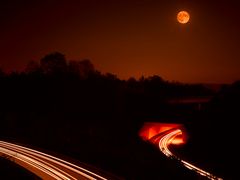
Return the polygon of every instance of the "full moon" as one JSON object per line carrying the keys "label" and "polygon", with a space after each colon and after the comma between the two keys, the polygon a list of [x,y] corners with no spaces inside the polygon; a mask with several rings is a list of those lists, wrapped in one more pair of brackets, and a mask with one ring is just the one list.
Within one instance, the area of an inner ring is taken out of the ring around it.
{"label": "full moon", "polygon": [[184,24],[188,23],[190,19],[190,14],[186,11],[180,11],[177,15],[177,19],[179,23]]}

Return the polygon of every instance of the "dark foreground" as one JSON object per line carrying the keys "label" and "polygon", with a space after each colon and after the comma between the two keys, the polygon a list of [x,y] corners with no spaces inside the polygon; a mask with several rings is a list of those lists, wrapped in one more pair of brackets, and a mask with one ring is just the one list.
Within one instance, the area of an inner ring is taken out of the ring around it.
{"label": "dark foreground", "polygon": [[28,171],[20,166],[9,160],[3,159],[5,158],[0,157],[0,179],[5,180],[21,180],[19,179],[28,180],[40,180],[40,178]]}

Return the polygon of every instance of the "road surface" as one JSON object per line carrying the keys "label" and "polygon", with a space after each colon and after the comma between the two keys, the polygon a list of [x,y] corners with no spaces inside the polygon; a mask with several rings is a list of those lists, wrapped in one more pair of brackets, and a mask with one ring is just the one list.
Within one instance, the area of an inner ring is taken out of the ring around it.
{"label": "road surface", "polygon": [[150,141],[152,141],[156,142],[156,139],[158,139],[158,144],[161,151],[163,153],[168,157],[172,158],[177,160],[187,168],[194,171],[202,176],[204,176],[212,180],[222,180],[222,178],[220,178],[212,174],[197,167],[183,160],[182,160],[176,156],[169,150],[168,146],[171,144],[173,144],[176,139],[182,135],[182,133],[181,129],[175,128],[173,128],[156,136],[151,138]]}
{"label": "road surface", "polygon": [[2,156],[11,160],[32,172],[38,176],[43,179],[54,180],[105,180],[107,179],[103,177],[82,167],[76,165],[61,159],[35,150],[18,145],[2,141],[0,141],[0,156]]}

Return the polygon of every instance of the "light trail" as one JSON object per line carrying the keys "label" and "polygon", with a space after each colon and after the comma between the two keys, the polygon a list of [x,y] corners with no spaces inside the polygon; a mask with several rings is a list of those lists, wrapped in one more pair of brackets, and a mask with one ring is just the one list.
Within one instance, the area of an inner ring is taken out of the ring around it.
{"label": "light trail", "polygon": [[82,167],[76,165],[56,157],[25,147],[2,141],[0,141],[0,156],[6,156],[6,155],[19,164],[27,169],[28,169],[40,177],[44,179],[70,180],[86,179],[87,180],[107,180],[107,179]]}
{"label": "light trail", "polygon": [[[212,180],[222,180],[222,178],[220,178],[214,175],[199,168],[183,160],[182,160],[176,156],[170,151],[168,147],[174,140],[177,136],[182,135],[182,133],[181,129],[174,128],[171,130],[165,131],[167,132],[162,134],[158,137],[159,139],[159,147],[162,153],[166,155],[166,156],[177,160],[187,168],[196,172],[202,176],[204,176]],[[156,141],[154,137],[154,142]],[[151,139],[150,140],[151,142]]]}

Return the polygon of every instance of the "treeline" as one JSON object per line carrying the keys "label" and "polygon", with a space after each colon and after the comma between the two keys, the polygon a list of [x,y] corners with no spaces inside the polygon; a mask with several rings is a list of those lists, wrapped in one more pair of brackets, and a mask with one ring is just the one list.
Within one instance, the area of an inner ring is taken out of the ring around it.
{"label": "treeline", "polygon": [[[166,117],[170,114],[174,114],[167,101],[174,98],[210,96],[214,93],[202,85],[193,85],[167,81],[158,76],[144,77],[137,80],[133,78],[126,80],[121,80],[115,75],[109,73],[104,74],[96,70],[93,64],[88,60],[72,61],[67,61],[64,55],[60,53],[52,53],[44,57],[38,62],[30,62],[26,67],[25,72],[0,73],[0,138],[20,143],[27,144],[61,153],[77,158],[85,162],[103,167],[125,177],[134,177],[141,176],[138,171],[139,166],[145,166],[150,164],[159,163],[151,156],[151,162],[146,163],[141,157],[146,150],[138,136],[138,132],[143,122],[148,120],[153,117]],[[131,166],[136,166],[135,172],[131,171]],[[137,150],[138,155],[134,155]]]}
{"label": "treeline", "polygon": [[163,98],[184,97],[208,96],[214,94],[211,90],[200,84],[187,84],[176,82],[171,82],[167,81],[156,75],[151,76],[146,78],[143,76],[137,80],[131,76],[128,80],[120,80],[116,75],[109,73],[103,74],[94,68],[94,65],[87,59],[77,61],[73,60],[67,61],[64,55],[60,53],[56,52],[45,56],[38,62],[32,61],[27,64],[24,72],[13,72],[7,75],[0,70],[0,80],[7,79],[14,81],[15,78],[17,81],[25,79],[28,80],[32,79],[37,81],[41,78],[47,80],[63,80],[62,84],[67,80],[76,80],[79,82],[77,84],[81,83],[85,81],[91,81],[95,83],[98,81],[100,83],[106,83],[121,86],[122,89],[127,89],[132,92],[159,95]]}
{"label": "treeline", "polygon": [[[138,80],[131,78],[127,80],[121,80],[115,75],[109,73],[103,74],[95,69],[93,64],[89,60],[71,61],[67,61],[63,54],[57,52],[45,56],[38,62],[30,62],[26,67],[26,71],[17,73],[13,72],[9,74],[0,73],[0,97],[1,101],[0,105],[2,117],[7,112],[15,112],[10,114],[13,116],[16,112],[21,113],[26,112],[30,113],[37,113],[41,118],[45,113],[47,116],[51,114],[60,115],[60,118],[65,117],[59,114],[79,116],[80,115],[104,117],[118,116],[132,116],[140,118],[146,118],[155,116],[162,117],[173,113],[167,103],[169,99],[180,98],[209,96],[214,95],[212,91],[200,84],[193,85],[189,84],[184,84],[176,82],[169,82],[156,75],[146,78],[142,77]],[[11,120],[4,120],[8,123],[14,121],[13,126],[15,122],[14,117],[6,117]],[[99,122],[108,121],[107,118],[100,118]],[[27,122],[25,128],[29,127],[29,123],[37,120],[30,120],[31,122]],[[55,119],[47,122],[57,121],[58,118],[52,118]],[[26,120],[17,122],[23,124]],[[116,122],[116,120],[111,120],[111,122]]]}

